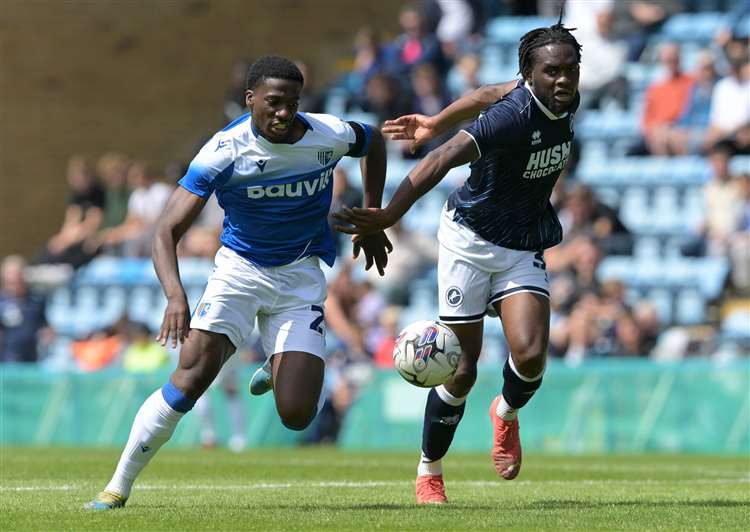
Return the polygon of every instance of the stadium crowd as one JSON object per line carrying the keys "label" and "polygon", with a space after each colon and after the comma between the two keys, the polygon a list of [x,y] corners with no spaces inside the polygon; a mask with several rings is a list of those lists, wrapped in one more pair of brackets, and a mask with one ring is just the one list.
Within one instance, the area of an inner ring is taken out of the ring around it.
{"label": "stadium crowd", "polygon": [[[685,0],[621,2],[594,0],[565,3],[565,20],[583,46],[578,122],[590,114],[612,109],[639,116],[640,134],[627,148],[627,157],[696,155],[708,159],[710,172],[702,186],[702,220],[691,230],[679,235],[678,252],[685,257],[724,256],[731,265],[718,297],[706,303],[705,320],[693,326],[676,323],[673,314],[665,314],[646,294],[634,292],[624,279],[604,279],[596,272],[607,256],[630,256],[637,252],[639,236],[617,211],[620,203],[598,195],[595,188],[579,179],[578,163],[587,153],[586,140],[574,146],[574,157],[552,198],[564,228],[564,242],[546,252],[552,299],[550,354],[576,364],[589,357],[650,356],[662,359],[727,352],[723,325],[731,309],[750,306],[750,168],[731,166],[732,157],[750,154],[750,61],[748,50],[750,1],[714,2],[718,8],[732,9],[710,43],[666,42],[659,33],[672,15],[696,11],[702,2]],[[84,156],[71,155],[67,169],[69,196],[60,227],[28,262],[16,255],[3,259],[0,301],[0,362],[34,362],[57,358],[55,367],[88,371],[120,366],[126,371],[154,371],[170,364],[172,354],[155,343],[149,325],[124,316],[107,326],[69,339],[67,363],[61,365],[53,348],[56,332],[46,315],[43,294],[33,288],[63,286],[74,281],[77,270],[100,256],[149,258],[154,224],[186,166],[178,161],[159,171],[148,162],[120,153],[106,153],[94,165]],[[369,115],[378,123],[409,113],[433,115],[459,97],[488,82],[507,81],[488,77],[485,64],[489,24],[500,16],[556,16],[554,2],[458,0],[431,0],[405,5],[398,15],[400,34],[390,37],[373,28],[360,28],[354,36],[350,70],[328,88],[318,83],[310,66],[299,62],[307,80],[300,111]],[[394,249],[384,278],[368,273],[350,258],[350,243],[340,234],[338,268],[331,273],[326,313],[331,354],[326,384],[330,399],[315,439],[334,438],[343,413],[374,367],[389,367],[395,338],[417,297],[415,280],[434,283],[437,246],[434,230],[419,230],[419,225],[399,224],[388,230]],[[223,215],[214,198],[178,246],[180,256],[211,259],[218,248]],[[238,61],[231,73],[222,112],[227,122],[244,113],[244,79],[248,61]],[[359,177],[339,167],[334,178],[334,206],[356,204],[361,193],[356,184]],[[453,130],[412,153],[407,142],[389,141],[389,158],[417,159],[453,134]],[[658,68],[643,92],[635,88],[627,70],[634,65]],[[750,314],[740,313],[740,340],[728,351],[748,353]],[[266,356],[253,340],[240,356],[247,362],[260,362]]]}

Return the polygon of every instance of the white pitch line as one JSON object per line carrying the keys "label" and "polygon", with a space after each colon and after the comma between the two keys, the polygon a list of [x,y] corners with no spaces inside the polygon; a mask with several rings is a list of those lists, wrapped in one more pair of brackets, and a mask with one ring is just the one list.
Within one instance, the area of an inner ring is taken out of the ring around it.
{"label": "white pitch line", "polygon": [[[351,488],[355,489],[406,486],[414,483],[410,480],[402,481],[377,481],[363,482],[329,481],[302,483],[262,483],[230,485],[203,485],[199,484],[161,485],[151,484],[136,486],[136,490],[152,491],[167,490],[188,490],[192,491],[211,490],[239,491],[265,489]],[[742,478],[665,480],[661,479],[624,479],[616,480],[612,479],[596,480],[527,480],[515,481],[512,485],[570,485],[574,484],[583,485],[638,485],[705,484],[750,484],[750,477]],[[55,486],[0,486],[0,492],[47,491],[69,491],[87,489],[91,489],[90,485],[66,485]],[[504,481],[459,481],[449,483],[454,486],[481,487],[495,488],[509,485]]]}

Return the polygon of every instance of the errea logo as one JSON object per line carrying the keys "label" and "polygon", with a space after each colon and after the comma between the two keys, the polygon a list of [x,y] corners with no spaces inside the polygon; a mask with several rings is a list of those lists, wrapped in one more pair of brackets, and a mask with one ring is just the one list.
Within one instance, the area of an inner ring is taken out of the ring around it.
{"label": "errea logo", "polygon": [[312,196],[326,189],[331,181],[331,177],[333,173],[333,167],[321,172],[317,178],[292,183],[247,187],[247,197],[250,199],[273,198],[291,198],[295,197]]}
{"label": "errea logo", "polygon": [[540,130],[536,130],[532,133],[531,138],[531,145],[537,145],[541,143],[542,142],[541,137],[541,132]]}

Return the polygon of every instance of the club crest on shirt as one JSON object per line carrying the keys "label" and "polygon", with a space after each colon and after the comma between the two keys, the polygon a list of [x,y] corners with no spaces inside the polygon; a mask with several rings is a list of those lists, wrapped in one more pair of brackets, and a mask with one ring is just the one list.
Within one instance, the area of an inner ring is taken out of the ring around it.
{"label": "club crest on shirt", "polygon": [[333,154],[333,150],[320,150],[317,155],[319,163],[323,166],[328,165],[332,159]]}
{"label": "club crest on shirt", "polygon": [[197,310],[197,313],[199,317],[205,317],[208,313],[209,310],[211,306],[211,302],[205,302],[200,304]]}
{"label": "club crest on shirt", "polygon": [[531,138],[531,145],[537,145],[541,143],[542,141],[541,136],[541,132],[540,130],[536,130],[532,133]]}

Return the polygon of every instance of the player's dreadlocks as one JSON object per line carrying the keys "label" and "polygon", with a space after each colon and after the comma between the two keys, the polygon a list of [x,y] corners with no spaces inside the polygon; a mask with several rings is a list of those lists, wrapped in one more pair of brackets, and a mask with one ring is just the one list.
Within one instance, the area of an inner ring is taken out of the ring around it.
{"label": "player's dreadlocks", "polygon": [[258,84],[260,82],[267,78],[275,78],[296,81],[304,85],[304,79],[301,72],[294,62],[286,58],[279,56],[269,56],[262,56],[252,64],[248,71],[246,81],[246,89],[254,90]]}
{"label": "player's dreadlocks", "polygon": [[550,44],[559,43],[570,44],[576,52],[578,62],[580,63],[581,55],[581,46],[574,37],[571,32],[577,28],[565,28],[562,23],[562,5],[558,22],[550,27],[537,28],[528,32],[521,38],[518,52],[519,60],[519,73],[526,79],[526,75],[533,66],[533,53],[537,49]]}

